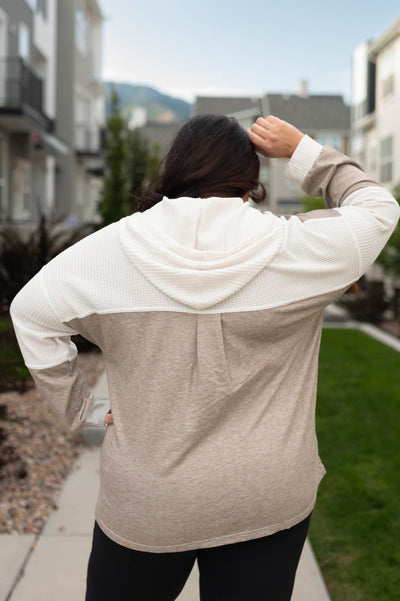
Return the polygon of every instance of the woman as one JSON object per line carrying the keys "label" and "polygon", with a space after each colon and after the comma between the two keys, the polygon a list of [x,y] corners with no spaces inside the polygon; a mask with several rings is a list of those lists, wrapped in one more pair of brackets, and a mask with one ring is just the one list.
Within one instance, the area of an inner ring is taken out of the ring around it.
{"label": "woman", "polygon": [[[323,147],[288,123],[272,116],[259,119],[246,133],[233,118],[206,115],[193,118],[182,127],[168,155],[156,189],[143,197],[145,212],[135,213],[93,234],[56,257],[35,276],[16,297],[10,309],[25,360],[42,393],[52,398],[72,430],[77,431],[91,420],[108,424],[101,455],[101,480],[88,574],[86,601],[173,600],[179,595],[197,557],[199,567],[201,600],[289,601],[318,486],[325,471],[319,458],[314,423],[318,355],[324,307],[339,297],[372,264],[393,231],[399,216],[399,206],[387,191],[369,179],[353,161],[330,147]],[[290,157],[287,172],[308,194],[323,195],[328,208],[284,219],[251,207],[248,198],[260,203],[266,195],[258,180],[259,164],[256,150],[268,157]],[[76,366],[76,349],[69,337],[77,332],[99,345],[105,357],[111,404],[97,405]]]}

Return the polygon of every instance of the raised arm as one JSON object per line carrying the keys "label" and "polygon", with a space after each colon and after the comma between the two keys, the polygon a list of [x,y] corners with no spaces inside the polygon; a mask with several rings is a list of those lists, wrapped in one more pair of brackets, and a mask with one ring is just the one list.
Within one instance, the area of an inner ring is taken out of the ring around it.
{"label": "raised arm", "polygon": [[[265,119],[261,118],[247,131],[250,139],[261,154],[273,158],[290,158],[286,173],[287,177],[298,182],[306,194],[322,196],[328,208],[336,210],[342,217],[357,245],[359,256],[359,268],[357,277],[361,276],[374,261],[388,240],[396,225],[400,215],[399,205],[389,192],[379,184],[370,179],[356,162],[329,146],[322,146],[290,124],[273,116],[269,116]],[[312,211],[308,214],[296,216],[307,225],[308,229],[312,227],[311,220],[316,212]],[[319,213],[318,218],[324,217]]]}

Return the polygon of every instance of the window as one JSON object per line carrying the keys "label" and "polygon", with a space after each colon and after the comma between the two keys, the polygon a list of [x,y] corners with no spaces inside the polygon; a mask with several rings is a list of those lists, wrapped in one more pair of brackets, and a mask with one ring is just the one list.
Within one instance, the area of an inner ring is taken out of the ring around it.
{"label": "window", "polygon": [[268,186],[270,182],[270,171],[268,167],[261,166],[260,170],[260,174],[259,179],[265,186]]}
{"label": "window", "polygon": [[371,172],[375,172],[377,168],[377,150],[376,146],[374,146],[370,148],[369,153],[368,170]]}
{"label": "window", "polygon": [[387,95],[393,94],[394,90],[394,74],[392,74],[382,81],[382,92],[384,97],[389,96]]}
{"label": "window", "polygon": [[394,46],[391,46],[383,53],[380,62],[381,77],[382,87],[382,94],[384,98],[393,94],[394,92],[394,83],[395,61],[395,57]]}
{"label": "window", "polygon": [[87,12],[86,5],[84,0],[78,0],[75,18],[76,28],[76,44],[78,48],[81,52],[85,53],[87,48],[87,33],[88,25]]}
{"label": "window", "polygon": [[19,28],[18,48],[18,52],[19,56],[26,60],[29,60],[30,54],[30,36],[28,27],[24,23],[20,23]]}
{"label": "window", "polygon": [[329,135],[330,134],[326,135],[321,135],[317,136],[317,141],[321,144],[330,146],[336,149],[342,153],[342,149],[343,145],[341,136],[333,134]]}
{"label": "window", "polygon": [[5,146],[4,139],[0,137],[0,221],[6,220],[6,215],[7,213],[5,204],[6,202],[6,195],[5,191],[6,185],[6,181],[4,175],[5,170],[3,164],[4,160]]}
{"label": "window", "polygon": [[37,0],[25,0],[26,2],[34,12],[36,9]]}
{"label": "window", "polygon": [[31,194],[32,183],[31,180],[31,165],[26,161],[19,159],[17,159],[13,165],[12,174],[12,218],[18,221],[28,220],[32,217]]}
{"label": "window", "polygon": [[37,0],[36,6],[36,10],[40,13],[41,13],[44,19],[47,19],[47,8],[48,10],[47,4],[47,0]]}
{"label": "window", "polygon": [[392,171],[393,149],[393,137],[391,136],[381,140],[381,169],[380,178],[382,182],[392,182]]}
{"label": "window", "polygon": [[25,0],[32,10],[41,13],[44,19],[47,19],[48,0]]}

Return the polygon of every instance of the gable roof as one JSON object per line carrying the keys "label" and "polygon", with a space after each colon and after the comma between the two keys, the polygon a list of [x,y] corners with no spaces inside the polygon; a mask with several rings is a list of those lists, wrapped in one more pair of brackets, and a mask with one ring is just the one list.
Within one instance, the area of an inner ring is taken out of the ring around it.
{"label": "gable roof", "polygon": [[350,130],[350,108],[344,102],[342,96],[338,95],[315,95],[305,96],[278,94],[266,94],[270,114],[274,115],[292,124],[296,127],[302,130]]}
{"label": "gable roof", "polygon": [[344,102],[341,95],[315,95],[303,96],[284,94],[266,94],[264,98],[246,97],[209,97],[197,96],[193,114],[223,114],[227,115],[236,113],[240,120],[240,113],[253,110],[255,115],[262,115],[268,106],[269,113],[289,122],[302,130],[309,131],[333,131],[350,131],[350,108]]}
{"label": "gable roof", "polygon": [[205,114],[229,114],[238,112],[252,108],[254,108],[262,115],[261,106],[261,101],[259,97],[215,97],[197,96],[196,98],[194,110],[194,115]]}
{"label": "gable roof", "polygon": [[159,145],[160,158],[163,158],[168,151],[177,133],[185,122],[162,123],[149,123],[136,129],[147,139],[151,146],[155,145]]}

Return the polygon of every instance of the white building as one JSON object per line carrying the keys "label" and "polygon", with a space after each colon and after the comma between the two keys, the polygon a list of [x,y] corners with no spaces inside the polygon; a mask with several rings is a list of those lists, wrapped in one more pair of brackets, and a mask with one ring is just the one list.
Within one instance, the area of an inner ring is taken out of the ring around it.
{"label": "white building", "polygon": [[97,0],[0,0],[0,222],[10,221],[20,225],[30,225],[38,221],[39,212],[56,217],[75,216],[77,221],[95,221],[103,164],[101,156],[101,131],[104,125],[104,92],[101,83],[102,31],[103,17]]}
{"label": "white building", "polygon": [[102,36],[103,15],[97,0],[58,0],[57,29],[57,108],[56,132],[67,144],[70,150],[68,154],[59,153],[57,157],[56,174],[56,185],[55,216],[68,216],[79,222],[97,221],[96,206],[102,184],[103,161],[102,156],[102,129],[104,125],[104,91],[101,81]]}
{"label": "white building", "polygon": [[378,39],[360,44],[353,53],[352,85],[352,155],[356,158],[371,177],[377,179],[391,191],[400,183],[400,16]]}

